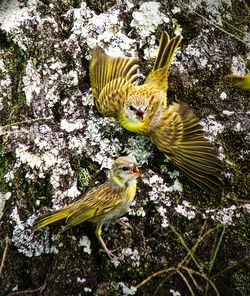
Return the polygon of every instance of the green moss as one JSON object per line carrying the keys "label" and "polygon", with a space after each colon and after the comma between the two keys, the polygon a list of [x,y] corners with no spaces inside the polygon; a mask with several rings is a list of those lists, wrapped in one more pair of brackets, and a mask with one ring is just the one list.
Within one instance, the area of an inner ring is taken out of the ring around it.
{"label": "green moss", "polygon": [[3,36],[0,31],[0,35],[4,41],[2,45],[0,41],[0,43],[3,50],[1,53],[3,57],[5,66],[8,72],[8,74],[11,80],[11,98],[4,99],[2,103],[4,107],[1,113],[1,124],[4,125],[11,124],[11,123],[19,121],[23,114],[27,112],[28,110],[26,103],[24,94],[22,90],[23,86],[22,80],[23,74],[25,67],[25,63],[26,59],[24,53],[13,41],[8,41],[7,36]]}
{"label": "green moss", "polygon": [[90,159],[85,157],[84,158],[80,158],[78,156],[72,157],[70,162],[73,169],[77,173],[78,185],[79,190],[83,193],[87,191],[90,188],[94,187],[97,181],[103,182],[106,178],[105,172],[101,171],[100,170],[99,166]]}

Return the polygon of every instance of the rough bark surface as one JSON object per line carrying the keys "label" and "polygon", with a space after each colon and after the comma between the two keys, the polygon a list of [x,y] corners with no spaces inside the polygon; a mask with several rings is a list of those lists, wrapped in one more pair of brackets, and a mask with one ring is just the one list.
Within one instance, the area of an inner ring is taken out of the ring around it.
{"label": "rough bark surface", "polygon": [[[223,76],[232,73],[243,75],[247,73],[247,60],[249,56],[249,8],[246,1],[169,1],[147,2],[134,0],[122,1],[83,1],[78,0],[40,1],[29,1],[13,0],[0,3],[0,287],[0,295],[152,295],[250,295],[249,272],[249,154],[249,91],[234,88]],[[93,106],[89,81],[88,66],[91,49],[97,42],[111,54],[139,56],[142,75],[147,75],[152,67],[160,34],[164,29],[172,36],[181,32],[184,38],[171,66],[168,96],[169,102],[179,100],[185,101],[201,119],[207,136],[214,144],[225,166],[224,175],[224,185],[215,195],[208,195],[186,179],[171,163],[167,162],[147,138],[129,133],[120,128],[114,120],[102,117]],[[111,222],[104,231],[103,237],[109,247],[116,250],[117,258],[111,261],[104,253],[99,252],[100,247],[94,234],[94,225],[85,222],[57,238],[57,234],[63,223],[56,223],[35,234],[31,230],[34,219],[46,211],[64,206],[78,196],[97,184],[105,181],[110,162],[119,155],[133,153],[141,164],[145,175],[138,183],[137,197],[127,216],[133,229],[132,231]]]}

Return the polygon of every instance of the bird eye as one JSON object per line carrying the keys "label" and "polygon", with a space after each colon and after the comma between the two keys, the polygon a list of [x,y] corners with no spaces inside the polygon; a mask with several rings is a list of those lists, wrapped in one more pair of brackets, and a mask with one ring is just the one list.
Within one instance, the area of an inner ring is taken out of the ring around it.
{"label": "bird eye", "polygon": [[128,171],[129,169],[129,167],[125,166],[121,167],[121,170],[124,171]]}
{"label": "bird eye", "polygon": [[131,111],[136,111],[136,108],[132,105],[130,105],[129,108]]}

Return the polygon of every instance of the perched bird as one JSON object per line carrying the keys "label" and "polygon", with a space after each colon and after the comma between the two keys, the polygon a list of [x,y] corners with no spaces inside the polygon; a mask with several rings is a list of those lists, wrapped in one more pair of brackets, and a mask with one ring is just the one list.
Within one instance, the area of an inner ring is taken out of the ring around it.
{"label": "perched bird", "polygon": [[170,39],[167,32],[163,32],[161,36],[158,52],[154,65],[143,85],[136,85],[138,65],[137,59],[130,57],[112,57],[106,54],[102,48],[97,46],[93,49],[90,65],[90,80],[95,104],[97,108],[104,116],[113,117],[117,120],[120,125],[129,131],[149,136],[152,142],[186,175],[195,183],[202,188],[209,192],[216,190],[221,182],[221,174],[222,166],[213,147],[205,137],[201,126],[198,119],[192,111],[185,103],[179,102],[167,106],[167,99],[166,94],[168,86],[169,67],[178,46],[182,39],[181,35]]}
{"label": "perched bird", "polygon": [[250,90],[250,73],[247,74],[243,76],[230,74],[231,75],[227,75],[224,77],[232,82],[234,87],[240,88],[246,90]]}
{"label": "perched bird", "polygon": [[85,221],[89,221],[97,224],[95,233],[104,250],[111,259],[113,253],[108,249],[101,236],[103,224],[121,216],[126,213],[136,194],[137,178],[143,175],[139,170],[139,166],[136,160],[133,156],[123,156],[116,159],[112,164],[109,175],[109,180],[102,184],[92,189],[76,201],[63,208],[46,214],[36,219],[33,225],[33,231],[35,231],[59,220],[66,219],[66,223],[61,232],[61,233],[76,225],[77,225]]}

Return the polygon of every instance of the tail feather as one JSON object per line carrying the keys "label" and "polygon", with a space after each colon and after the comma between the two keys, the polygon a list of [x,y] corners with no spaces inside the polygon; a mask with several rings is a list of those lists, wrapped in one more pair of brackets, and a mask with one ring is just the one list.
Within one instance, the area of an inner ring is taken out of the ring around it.
{"label": "tail feather", "polygon": [[32,229],[34,231],[36,231],[50,224],[63,219],[67,218],[69,214],[69,211],[67,207],[51,212],[45,214],[40,217],[39,217],[34,221]]}
{"label": "tail feather", "polygon": [[178,47],[182,39],[182,36],[175,36],[174,38],[170,39],[169,34],[168,36],[167,32],[163,32],[161,36],[160,42],[156,59],[152,70],[148,76],[145,82],[146,83],[155,84],[163,90],[167,91],[168,85],[168,81],[169,69],[171,62]]}
{"label": "tail feather", "polygon": [[200,187],[209,192],[215,191],[222,182],[221,179],[222,164],[218,158],[216,152],[211,144],[205,137],[198,119],[187,105],[183,103],[173,103],[165,112],[157,127],[154,128],[151,132],[151,140],[166,156],[169,159],[191,180]]}

